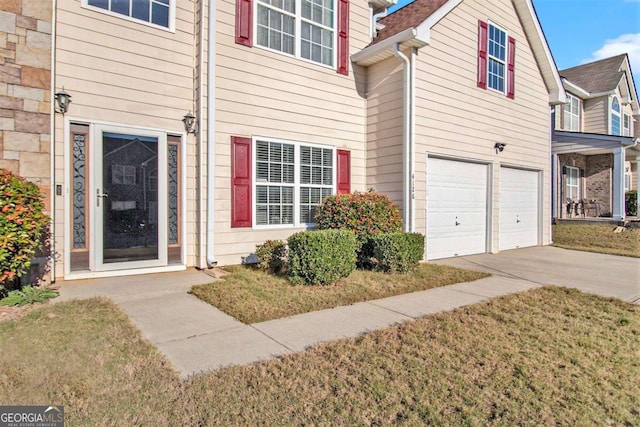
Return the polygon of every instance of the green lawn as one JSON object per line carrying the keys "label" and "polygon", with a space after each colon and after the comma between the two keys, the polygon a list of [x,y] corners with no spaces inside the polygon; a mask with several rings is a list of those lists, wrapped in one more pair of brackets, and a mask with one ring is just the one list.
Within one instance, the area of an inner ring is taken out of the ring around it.
{"label": "green lawn", "polygon": [[348,277],[330,286],[313,286],[293,285],[286,277],[269,274],[251,267],[243,266],[225,267],[231,274],[218,281],[209,284],[194,286],[191,291],[194,295],[247,324],[285,317],[297,314],[340,306],[397,295],[463,282],[471,281],[489,276],[489,274],[427,263],[419,265],[416,271],[410,274],[388,274],[377,272],[356,270]]}
{"label": "green lawn", "polygon": [[610,225],[584,225],[558,224],[553,226],[553,236],[554,246],[568,249],[602,253],[606,254],[636,257],[640,257],[640,229],[627,229],[620,233],[613,233],[615,227]]}
{"label": "green lawn", "polygon": [[156,425],[160,426],[199,425],[428,425],[640,425],[640,364],[640,307],[622,302],[588,295],[572,290],[548,287],[413,321],[356,338],[323,345],[309,351],[258,364],[224,369],[182,382],[162,356],[144,340],[122,312],[105,299],[49,304],[20,320],[0,323],[0,401],[3,405],[22,404],[64,404],[68,425]]}

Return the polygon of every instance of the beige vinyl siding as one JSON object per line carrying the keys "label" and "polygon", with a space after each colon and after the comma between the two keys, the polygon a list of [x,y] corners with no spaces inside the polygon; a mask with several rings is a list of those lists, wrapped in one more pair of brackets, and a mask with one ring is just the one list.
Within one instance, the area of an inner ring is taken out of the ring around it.
{"label": "beige vinyl siding", "polygon": [[584,100],[583,105],[584,116],[583,123],[584,127],[583,130],[587,133],[597,133],[608,134],[609,132],[608,128],[609,122],[608,114],[609,110],[608,105],[608,96],[604,96],[592,99]]}
{"label": "beige vinyl siding", "polygon": [[[509,0],[490,2],[469,0],[463,2],[431,29],[431,44],[421,50],[418,60],[416,81],[417,91],[415,195],[416,199],[416,230],[425,233],[426,154],[473,159],[490,165],[493,177],[490,211],[492,222],[489,229],[493,230],[490,247],[493,252],[498,249],[500,166],[507,165],[544,171],[542,188],[543,244],[549,244],[549,205],[548,189],[550,185],[550,128],[548,94],[518,17]],[[491,90],[477,89],[477,34],[478,20],[491,21],[507,31],[508,35],[516,39],[515,88],[515,99],[511,100],[504,95]],[[496,142],[508,144],[503,152],[496,154],[494,147]]]}
{"label": "beige vinyl siding", "polygon": [[[193,0],[177,0],[175,33],[82,7],[80,0],[57,0],[56,90],[64,87],[72,96],[72,102],[66,116],[78,122],[91,123],[99,122],[123,126],[136,126],[160,130],[179,135],[185,131],[181,120],[186,112],[194,109],[195,22],[195,4]],[[195,138],[191,134],[186,138],[187,176],[186,183],[187,213],[186,248],[188,265],[195,265],[196,241],[196,175]],[[67,192],[70,184],[64,174],[65,150],[64,119],[62,115],[55,114],[55,178],[57,183],[64,183]],[[62,196],[56,196],[56,253],[64,254],[64,200]],[[62,276],[64,263],[59,261],[56,265],[56,276]]]}
{"label": "beige vinyl siding", "polygon": [[[216,261],[222,265],[240,263],[242,257],[255,251],[255,246],[269,239],[285,239],[300,228],[283,227],[276,229],[263,230],[248,228],[231,228],[231,136],[251,137],[257,136],[325,145],[351,151],[351,190],[365,190],[365,119],[364,114],[365,102],[363,92],[364,75],[350,64],[348,76],[338,74],[334,68],[323,66],[256,46],[248,47],[235,44],[235,1],[226,0],[217,3],[216,109],[215,250]],[[368,7],[365,1],[351,1],[350,6],[350,53],[354,53],[368,44]]]}
{"label": "beige vinyl siding", "polygon": [[367,95],[367,187],[386,194],[398,205],[402,206],[402,178],[403,144],[402,140],[403,124],[403,76],[402,65],[397,58],[391,58],[369,67]]}
{"label": "beige vinyl siding", "polygon": [[[493,2],[465,0],[431,29],[430,44],[418,50],[416,69],[415,168],[415,219],[416,231],[426,233],[426,168],[427,154],[481,162],[489,165],[492,177],[489,213],[493,219],[487,230],[493,230],[490,247],[492,251],[498,251],[500,169],[502,165],[542,171],[542,244],[549,244],[550,141],[550,110],[547,91],[517,15],[510,1],[504,0]],[[377,167],[385,171],[380,178],[373,176],[368,179],[378,187],[395,195],[394,200],[400,202],[402,198],[402,118],[401,104],[397,101],[402,99],[402,64],[398,58],[391,58],[370,68],[368,87],[368,146],[373,151],[368,154],[368,170],[375,173]],[[491,21],[505,30],[516,39],[515,92],[514,101],[495,91],[477,88],[477,34],[478,20]],[[496,154],[494,147],[495,142],[507,143],[503,153]],[[373,107],[384,100],[389,103],[389,108]],[[377,110],[385,110],[381,116],[376,116]]]}

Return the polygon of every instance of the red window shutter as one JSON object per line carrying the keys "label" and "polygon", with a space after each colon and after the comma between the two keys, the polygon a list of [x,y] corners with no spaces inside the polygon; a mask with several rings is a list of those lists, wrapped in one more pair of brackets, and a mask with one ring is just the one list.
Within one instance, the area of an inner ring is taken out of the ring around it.
{"label": "red window shutter", "polygon": [[251,165],[252,159],[251,152],[252,142],[251,138],[236,137],[232,137],[232,192],[231,196],[232,206],[232,214],[231,227],[252,227],[252,190]]}
{"label": "red window shutter", "polygon": [[488,24],[482,21],[478,21],[478,59],[477,82],[477,86],[483,89],[487,89],[487,46],[488,28]]}
{"label": "red window shutter", "polygon": [[508,44],[507,71],[507,97],[511,99],[515,99],[515,43],[515,39],[512,37],[508,37]]}
{"label": "red window shutter", "polygon": [[349,0],[338,0],[338,34],[337,57],[338,59],[337,70],[338,74],[349,75],[349,39],[348,35],[349,29]]}
{"label": "red window shutter", "polygon": [[250,47],[252,46],[252,0],[236,0],[236,13],[235,36],[235,43]]}
{"label": "red window shutter", "polygon": [[337,194],[349,194],[351,190],[350,183],[350,151],[344,150],[337,150]]}

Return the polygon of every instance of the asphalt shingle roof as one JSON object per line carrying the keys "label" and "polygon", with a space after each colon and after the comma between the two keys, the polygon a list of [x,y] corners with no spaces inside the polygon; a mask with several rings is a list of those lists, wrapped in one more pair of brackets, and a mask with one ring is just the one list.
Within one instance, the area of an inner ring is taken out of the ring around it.
{"label": "asphalt shingle roof", "polygon": [[590,93],[596,93],[614,90],[617,86],[624,73],[620,69],[626,57],[626,53],[612,57],[559,71],[560,76]]}
{"label": "asphalt shingle roof", "polygon": [[409,28],[414,28],[418,26],[432,14],[449,0],[416,0],[411,3],[401,8],[390,15],[378,21],[386,27],[378,32],[378,36],[372,41],[371,45],[378,43]]}

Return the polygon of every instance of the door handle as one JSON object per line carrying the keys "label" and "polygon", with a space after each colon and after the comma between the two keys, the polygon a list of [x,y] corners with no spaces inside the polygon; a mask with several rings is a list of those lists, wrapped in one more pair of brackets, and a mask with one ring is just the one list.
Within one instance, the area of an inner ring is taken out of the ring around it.
{"label": "door handle", "polygon": [[100,199],[103,198],[108,198],[108,194],[106,193],[102,193],[101,194],[100,189],[96,189],[96,195],[97,207],[100,207]]}
{"label": "door handle", "polygon": [[457,226],[461,224],[462,223],[458,222],[458,217],[456,217],[455,224],[455,226]]}
{"label": "door handle", "polygon": [[520,223],[522,221],[519,219],[519,215],[517,215],[516,223]]}

